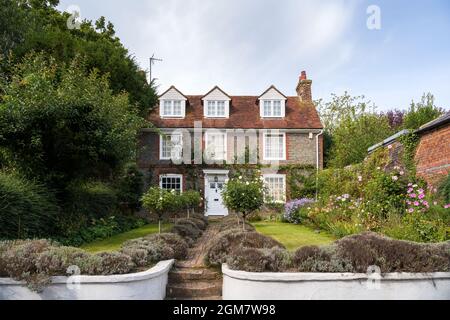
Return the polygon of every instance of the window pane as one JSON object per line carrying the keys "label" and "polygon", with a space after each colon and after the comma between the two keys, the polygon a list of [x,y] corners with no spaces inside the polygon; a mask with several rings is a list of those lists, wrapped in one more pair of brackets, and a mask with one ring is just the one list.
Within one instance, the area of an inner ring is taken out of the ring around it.
{"label": "window pane", "polygon": [[171,101],[166,100],[164,101],[163,110],[163,115],[171,115],[172,111],[171,113],[171,105],[172,107]]}
{"label": "window pane", "polygon": [[285,191],[284,176],[278,176],[273,177],[266,177],[265,180],[266,186],[268,189],[268,195],[271,201],[285,201]]}
{"label": "window pane", "polygon": [[272,115],[271,108],[271,101],[264,101],[264,116],[268,116],[267,117]]}
{"label": "window pane", "polygon": [[225,116],[225,105],[224,101],[218,101],[217,104],[217,116]]}
{"label": "window pane", "polygon": [[284,136],[281,134],[271,135],[273,134],[269,134],[265,135],[265,158],[272,159],[282,159],[284,155]]}
{"label": "window pane", "polygon": [[177,116],[181,116],[182,115],[181,108],[181,101],[177,100],[176,100],[174,101],[173,102],[173,115]]}
{"label": "window pane", "polygon": [[216,115],[215,108],[215,101],[208,101],[207,115],[210,116],[214,116]]}
{"label": "window pane", "polygon": [[161,137],[162,139],[162,158],[170,158],[171,154],[171,146],[170,148],[171,137],[169,136],[163,136]]}
{"label": "window pane", "polygon": [[178,192],[181,192],[181,177],[179,176],[161,176],[161,188],[167,190],[174,190]]}
{"label": "window pane", "polygon": [[277,100],[273,102],[273,116],[281,116],[281,101]]}

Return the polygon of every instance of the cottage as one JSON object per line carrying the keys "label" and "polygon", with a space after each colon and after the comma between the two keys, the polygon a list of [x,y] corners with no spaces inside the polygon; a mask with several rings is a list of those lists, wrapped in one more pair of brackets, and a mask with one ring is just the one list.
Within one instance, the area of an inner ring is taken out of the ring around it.
{"label": "cottage", "polygon": [[189,189],[195,189],[201,191],[207,203],[205,215],[227,215],[228,211],[223,204],[220,192],[232,170],[243,165],[260,167],[272,201],[285,202],[289,195],[287,183],[288,167],[296,165],[318,169],[323,167],[323,127],[312,99],[311,88],[312,82],[303,70],[296,88],[297,96],[286,96],[273,85],[258,96],[232,96],[217,86],[203,95],[185,95],[173,85],[159,96],[159,103],[149,115],[148,120],[156,127],[143,130],[140,140],[140,151],[138,162],[140,169],[147,175],[149,183],[163,188],[182,192]]}

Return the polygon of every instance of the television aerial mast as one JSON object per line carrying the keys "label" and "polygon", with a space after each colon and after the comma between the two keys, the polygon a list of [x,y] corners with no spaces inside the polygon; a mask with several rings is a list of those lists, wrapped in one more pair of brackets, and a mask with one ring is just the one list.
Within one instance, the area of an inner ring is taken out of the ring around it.
{"label": "television aerial mast", "polygon": [[156,62],[161,62],[164,60],[157,58],[155,58],[153,53],[153,55],[149,58],[150,63],[149,74],[149,81],[150,85],[153,79],[152,78],[152,65]]}

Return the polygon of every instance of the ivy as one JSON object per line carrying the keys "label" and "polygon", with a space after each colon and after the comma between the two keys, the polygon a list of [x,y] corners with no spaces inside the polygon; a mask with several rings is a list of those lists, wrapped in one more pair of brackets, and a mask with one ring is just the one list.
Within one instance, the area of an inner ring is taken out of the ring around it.
{"label": "ivy", "polygon": [[411,177],[414,177],[416,174],[416,164],[414,159],[417,146],[418,146],[419,139],[418,135],[412,132],[409,133],[404,135],[400,137],[399,141],[402,143],[403,147],[403,162]]}

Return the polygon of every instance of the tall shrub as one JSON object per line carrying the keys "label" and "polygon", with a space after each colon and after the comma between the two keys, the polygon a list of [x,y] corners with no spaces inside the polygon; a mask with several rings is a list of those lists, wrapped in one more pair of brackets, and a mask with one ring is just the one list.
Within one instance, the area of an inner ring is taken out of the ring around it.
{"label": "tall shrub", "polygon": [[231,179],[227,182],[223,191],[222,192],[223,199],[226,207],[242,217],[243,221],[243,228],[245,231],[245,222],[248,215],[262,207],[264,203],[265,190],[263,180],[261,176],[256,175],[251,177],[247,177],[239,176]]}
{"label": "tall shrub", "polygon": [[159,233],[161,233],[161,221],[164,215],[166,215],[178,209],[179,205],[179,197],[174,190],[170,191],[165,190],[157,187],[151,187],[142,197],[142,201],[143,207],[152,213],[156,214],[158,219],[159,229]]}
{"label": "tall shrub", "polygon": [[46,237],[56,232],[56,221],[58,213],[58,208],[54,199],[49,191],[41,184],[26,179],[14,173],[0,172],[0,238],[18,238],[20,239],[38,237]]}

